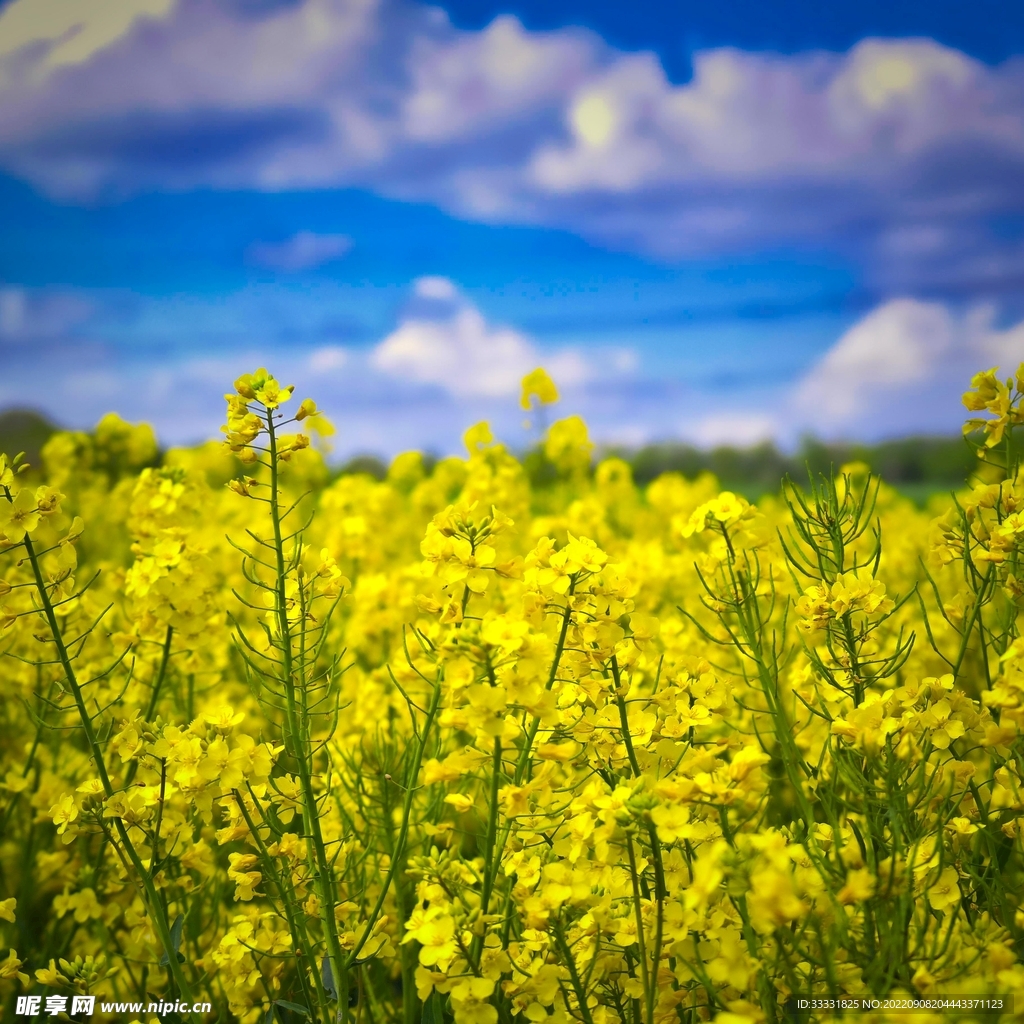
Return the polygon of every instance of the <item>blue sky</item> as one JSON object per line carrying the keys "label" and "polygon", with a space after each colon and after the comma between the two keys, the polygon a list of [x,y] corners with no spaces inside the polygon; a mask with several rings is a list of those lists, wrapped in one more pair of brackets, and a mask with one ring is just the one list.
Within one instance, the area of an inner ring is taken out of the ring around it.
{"label": "blue sky", "polygon": [[263,362],[318,400],[339,424],[338,455],[419,447],[453,452],[466,425],[484,417],[513,445],[526,441],[517,404],[518,376],[542,362],[563,387],[562,411],[584,413],[597,440],[634,444],[675,437],[708,444],[773,438],[788,446],[803,434],[863,438],[957,430],[960,394],[971,371],[1024,358],[1024,17],[1006,2],[697,4],[460,0],[445,7],[370,0],[7,0],[0,16],[0,406],[31,405],[72,426],[87,426],[109,409],[153,422],[167,443],[194,441],[217,430],[225,387],[236,374]]}

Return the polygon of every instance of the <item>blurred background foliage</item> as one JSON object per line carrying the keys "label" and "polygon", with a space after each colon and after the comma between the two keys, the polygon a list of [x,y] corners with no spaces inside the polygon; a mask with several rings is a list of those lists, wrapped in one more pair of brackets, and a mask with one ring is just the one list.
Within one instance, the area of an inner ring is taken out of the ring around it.
{"label": "blurred background foliage", "polygon": [[[753,500],[764,494],[777,491],[785,476],[801,479],[853,462],[862,462],[911,499],[922,505],[934,494],[961,488],[977,466],[977,459],[964,438],[923,436],[889,440],[874,444],[827,442],[807,436],[795,452],[786,453],[769,441],[748,447],[723,446],[704,448],[672,440],[636,448],[607,448],[599,450],[596,458],[615,456],[629,463],[636,483],[644,485],[666,472],[677,472],[690,479],[711,472],[723,487]],[[60,427],[34,410],[16,409],[0,412],[0,450],[25,453],[28,461],[37,465],[42,444]],[[383,480],[388,464],[373,454],[354,456],[338,467],[338,474],[366,474]],[[541,486],[556,474],[539,447],[524,455],[534,486]],[[425,469],[429,472],[435,459],[425,455]]]}

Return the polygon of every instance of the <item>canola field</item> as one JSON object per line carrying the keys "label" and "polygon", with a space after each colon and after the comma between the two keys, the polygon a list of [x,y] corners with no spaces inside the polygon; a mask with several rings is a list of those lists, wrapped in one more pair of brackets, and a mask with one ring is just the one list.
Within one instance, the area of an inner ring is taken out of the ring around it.
{"label": "canola field", "polygon": [[[239,379],[227,400],[226,440],[159,454],[151,430],[107,416],[93,433],[55,434],[37,466],[0,458],[0,924],[2,1020],[77,1019],[374,1024],[738,1024],[839,1018],[843,1006],[861,1021],[1024,1018],[1022,867],[1024,488],[1013,433],[1024,421],[1024,364],[1013,379],[982,372],[965,396],[979,472],[963,490],[920,509],[856,464],[750,504],[715,483],[667,473],[640,491],[622,460],[593,461],[585,424],[574,416],[551,424],[532,473],[480,423],[465,434],[466,455],[429,464],[416,452],[396,457],[385,479],[332,473],[309,436],[330,430],[317,408],[262,370]],[[540,370],[523,380],[527,408],[558,399],[552,381]]]}

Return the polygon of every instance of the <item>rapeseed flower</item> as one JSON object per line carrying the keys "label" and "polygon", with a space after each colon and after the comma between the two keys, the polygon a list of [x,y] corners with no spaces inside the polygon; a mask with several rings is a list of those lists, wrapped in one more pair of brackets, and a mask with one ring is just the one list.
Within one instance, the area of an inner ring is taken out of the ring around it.
{"label": "rapeseed flower", "polygon": [[[57,433],[36,470],[0,457],[0,601],[5,719],[0,728],[0,928],[18,929],[18,946],[0,966],[3,998],[29,983],[117,999],[166,994],[164,981],[246,1024],[288,1014],[347,1024],[460,1023],[647,1024],[768,1021],[791,996],[938,993],[969,982],[975,992],[1024,994],[1018,954],[1024,915],[1013,881],[1024,865],[1024,643],[1017,619],[1024,600],[1024,480],[1014,459],[1023,377],[978,376],[967,401],[984,419],[985,481],[923,512],[857,466],[757,502],[672,473],[638,488],[624,460],[595,458],[585,422],[572,415],[549,426],[526,467],[480,423],[466,431],[464,458],[397,457],[384,478],[331,472],[304,432],[323,416],[264,369],[240,377],[226,401],[225,442],[158,454],[152,432],[108,417],[94,433]],[[557,401],[556,385],[540,370],[522,382],[527,407]]]}

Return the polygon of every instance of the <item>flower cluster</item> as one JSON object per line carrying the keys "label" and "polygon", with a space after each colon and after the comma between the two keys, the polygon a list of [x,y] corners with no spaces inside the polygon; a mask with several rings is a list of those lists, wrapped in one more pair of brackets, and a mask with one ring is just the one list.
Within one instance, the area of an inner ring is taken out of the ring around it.
{"label": "flower cluster", "polygon": [[523,380],[522,405],[541,420],[537,449],[520,461],[480,423],[466,432],[466,456],[430,463],[416,452],[396,457],[384,478],[333,472],[308,433],[331,432],[318,408],[262,369],[239,378],[228,397],[224,441],[159,454],[149,431],[108,416],[94,434],[56,434],[37,468],[0,455],[0,941],[0,999],[49,993],[212,1001],[223,1019],[398,1024],[696,1024],[769,1024],[792,998],[1024,995],[1024,636],[1024,481],[1013,446],[1024,368],[1011,381],[980,373],[964,402],[993,416],[967,425],[987,455],[970,486],[921,510],[856,464],[755,502],[673,473],[639,489],[620,458],[591,465],[593,446],[579,417],[541,422],[559,391],[542,369]]}

